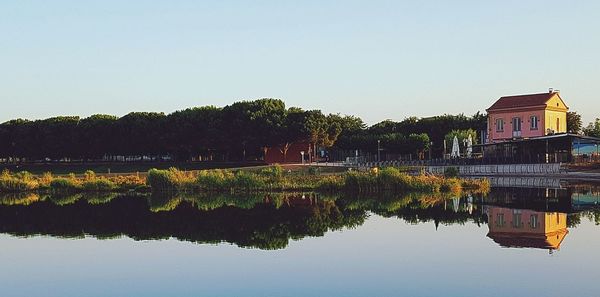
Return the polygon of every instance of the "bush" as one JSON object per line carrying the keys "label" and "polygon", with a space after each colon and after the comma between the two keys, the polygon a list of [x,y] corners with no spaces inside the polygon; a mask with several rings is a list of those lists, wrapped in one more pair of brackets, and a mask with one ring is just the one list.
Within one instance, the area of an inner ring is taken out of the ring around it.
{"label": "bush", "polygon": [[321,170],[317,167],[309,167],[308,170],[309,175],[319,175],[320,171]]}
{"label": "bush", "polygon": [[148,175],[146,180],[147,184],[151,186],[153,190],[161,191],[190,190],[194,188],[195,184],[195,178],[191,173],[182,171],[175,168],[169,168],[171,169],[165,170],[152,169],[148,171]]}
{"label": "bush", "polygon": [[9,171],[5,170],[0,175],[0,192],[20,192],[36,190],[39,186],[39,184],[33,177],[30,173],[26,172],[22,172],[18,173],[13,176]]}
{"label": "bush", "polygon": [[229,171],[216,169],[218,170],[204,170],[200,172],[196,179],[198,185],[201,189],[213,191],[220,190],[224,190],[229,188],[232,182],[234,175]]}
{"label": "bush", "polygon": [[128,190],[137,189],[146,185],[146,179],[136,175],[128,175],[126,176],[119,176],[109,177],[108,179],[113,182],[116,186],[117,187],[122,190]]}
{"label": "bush", "polygon": [[320,179],[317,183],[316,188],[321,191],[328,191],[330,192],[342,190],[344,186],[344,181],[343,177],[334,175],[328,175],[330,176],[325,176]]}
{"label": "bush", "polygon": [[448,178],[455,178],[459,176],[459,169],[455,167],[446,167],[444,171],[444,176]]}
{"label": "bush", "polygon": [[102,192],[112,191],[116,189],[117,187],[114,182],[104,178],[94,178],[96,179],[87,180],[82,183],[82,186],[83,190],[87,191]]}
{"label": "bush", "polygon": [[81,188],[81,186],[75,179],[71,178],[55,178],[50,182],[50,186],[51,190],[56,191],[75,191]]}
{"label": "bush", "polygon": [[265,168],[260,171],[260,175],[268,177],[270,177],[278,179],[282,178],[284,174],[284,170],[283,167],[277,164],[277,165],[272,166]]}
{"label": "bush", "polygon": [[158,191],[173,190],[177,190],[177,184],[172,176],[171,171],[167,170],[150,169],[148,172],[147,179],[146,181],[148,185],[152,187],[152,189]]}
{"label": "bush", "polygon": [[265,189],[266,185],[265,181],[259,176],[255,174],[242,171],[238,171],[234,176],[232,184],[232,188],[237,189],[249,191],[250,190]]}

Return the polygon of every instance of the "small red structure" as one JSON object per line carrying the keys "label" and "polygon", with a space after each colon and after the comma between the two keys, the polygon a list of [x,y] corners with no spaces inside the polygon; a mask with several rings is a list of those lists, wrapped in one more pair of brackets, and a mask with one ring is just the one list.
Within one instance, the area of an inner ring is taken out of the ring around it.
{"label": "small red structure", "polygon": [[309,160],[310,153],[312,152],[311,148],[311,144],[307,142],[298,142],[290,145],[284,157],[284,151],[283,146],[280,146],[269,148],[265,156],[265,162],[270,164],[279,163],[302,163],[302,156],[301,152],[304,152],[304,156],[305,160]]}

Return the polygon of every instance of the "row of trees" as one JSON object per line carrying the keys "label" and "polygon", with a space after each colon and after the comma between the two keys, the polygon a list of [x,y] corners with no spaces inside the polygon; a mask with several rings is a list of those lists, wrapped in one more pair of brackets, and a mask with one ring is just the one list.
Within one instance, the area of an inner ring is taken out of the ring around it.
{"label": "row of trees", "polygon": [[305,111],[299,108],[287,108],[282,100],[275,99],[259,99],[259,100],[237,102],[222,108],[211,106],[192,108],[168,114],[149,112],[134,112],[121,117],[106,115],[94,115],[86,118],[72,117],[58,117],[33,121],[18,119],[0,124],[0,158],[22,158],[30,160],[57,159],[67,158],[74,159],[99,159],[105,156],[160,156],[169,155],[180,160],[188,160],[195,158],[218,160],[238,160],[261,159],[269,148],[278,146],[287,147],[298,141],[307,141],[321,147],[329,147],[333,145],[344,128],[348,131],[362,128],[362,121],[357,118],[331,114],[327,115],[318,110]]}
{"label": "row of trees", "polygon": [[[386,152],[394,154],[414,154],[422,156],[425,151],[431,150],[432,157],[441,157],[445,150],[444,139],[454,131],[469,131],[472,135],[475,144],[477,141],[476,131],[486,130],[487,117],[479,112],[472,116],[458,115],[446,115],[424,118],[411,117],[399,122],[387,120],[374,125],[365,129],[348,132],[343,130],[335,147],[341,149],[359,149],[371,153],[376,153],[378,146]],[[451,141],[446,143],[451,146]]]}
{"label": "row of trees", "polygon": [[274,99],[260,99],[252,101],[240,101],[224,107],[206,106],[186,109],[169,114],[150,112],[133,112],[121,117],[109,115],[95,115],[85,118],[66,116],[33,121],[18,119],[0,124],[0,158],[35,160],[78,159],[88,160],[99,159],[109,156],[169,156],[177,160],[261,160],[269,149],[278,149],[285,155],[290,147],[296,142],[310,142],[316,147],[336,150],[359,150],[369,153],[376,153],[378,146],[389,153],[421,155],[431,147],[434,156],[442,156],[444,137],[453,130],[484,130],[486,126],[486,116],[478,113],[471,117],[463,115],[448,115],[426,118],[411,117],[399,122],[386,120],[368,128],[359,117],[334,114],[324,114],[318,110],[305,110],[295,107],[287,108],[282,100]]}

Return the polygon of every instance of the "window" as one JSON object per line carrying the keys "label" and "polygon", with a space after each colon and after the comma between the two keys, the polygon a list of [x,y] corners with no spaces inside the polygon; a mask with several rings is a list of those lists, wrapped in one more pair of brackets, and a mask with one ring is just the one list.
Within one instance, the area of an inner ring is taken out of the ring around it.
{"label": "window", "polygon": [[534,214],[530,216],[530,227],[533,229],[537,229],[538,225],[539,225],[538,216],[537,214]]}
{"label": "window", "polygon": [[505,225],[504,214],[500,213],[501,214],[497,214],[496,226],[499,227],[503,227]]}
{"label": "window", "polygon": [[556,132],[558,133],[560,130],[560,120],[561,119],[557,118],[556,123]]}
{"label": "window", "polygon": [[512,227],[515,228],[520,228],[523,226],[522,219],[522,215],[521,210],[513,210]]}
{"label": "window", "polygon": [[496,119],[496,131],[499,132],[503,132],[504,130],[504,123],[503,119]]}
{"label": "window", "polygon": [[531,116],[530,119],[530,126],[531,130],[538,130],[538,117],[536,116]]}
{"label": "window", "polygon": [[521,130],[521,119],[517,117],[513,118],[513,131],[518,132],[522,131]]}

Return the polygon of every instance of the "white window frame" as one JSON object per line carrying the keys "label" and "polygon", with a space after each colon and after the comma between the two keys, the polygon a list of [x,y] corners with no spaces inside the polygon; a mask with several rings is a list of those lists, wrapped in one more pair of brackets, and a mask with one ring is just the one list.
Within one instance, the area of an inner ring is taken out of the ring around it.
{"label": "white window frame", "polygon": [[531,116],[530,117],[530,130],[537,130],[539,129],[538,120],[539,122],[538,116],[534,115],[533,115]]}
{"label": "white window frame", "polygon": [[497,118],[496,121],[496,132],[504,132],[504,119],[502,118]]}

